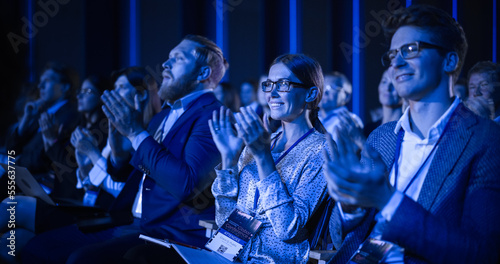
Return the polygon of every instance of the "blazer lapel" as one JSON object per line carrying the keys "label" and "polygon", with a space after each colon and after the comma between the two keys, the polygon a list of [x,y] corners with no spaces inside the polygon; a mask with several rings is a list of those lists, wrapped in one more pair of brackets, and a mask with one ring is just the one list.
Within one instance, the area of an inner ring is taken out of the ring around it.
{"label": "blazer lapel", "polygon": [[476,119],[470,111],[466,110],[463,104],[459,104],[450,119],[446,132],[443,136],[430,166],[422,187],[420,194],[426,194],[424,195],[419,195],[418,201],[426,210],[430,210],[437,198],[439,191],[446,179],[451,173],[454,166],[456,164],[470,140],[472,134],[469,129],[476,121]]}
{"label": "blazer lapel", "polygon": [[183,126],[185,122],[191,120],[191,117],[200,111],[202,111],[205,106],[209,105],[215,100],[215,96],[211,93],[207,93],[202,95],[194,101],[193,101],[191,105],[179,118],[174,124],[165,137],[164,141],[161,143],[164,145],[169,145],[170,141],[174,138],[175,134],[180,131],[179,127]]}

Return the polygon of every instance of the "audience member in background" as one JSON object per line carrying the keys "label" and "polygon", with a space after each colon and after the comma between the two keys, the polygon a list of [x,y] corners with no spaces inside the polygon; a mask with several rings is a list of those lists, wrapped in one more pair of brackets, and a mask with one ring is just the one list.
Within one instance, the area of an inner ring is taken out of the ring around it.
{"label": "audience member in background", "polygon": [[257,94],[257,101],[262,108],[263,108],[263,112],[269,114],[270,112],[269,106],[267,102],[266,95],[266,93],[261,89],[260,88],[263,82],[267,81],[267,75],[261,75],[258,82],[259,88]]}
{"label": "audience member in background", "polygon": [[264,111],[263,107],[259,104],[258,99],[258,92],[260,85],[257,81],[253,80],[249,80],[244,82],[243,82],[240,87],[240,91],[241,105],[243,107],[249,106],[255,111],[257,115],[261,118],[263,117]]}
{"label": "audience member in background", "polygon": [[378,90],[379,100],[382,106],[375,117],[372,114],[372,122],[367,124],[364,129],[365,136],[368,136],[374,129],[383,124],[393,121],[398,120],[402,115],[402,100],[397,93],[391,80],[387,69],[383,74],[378,86]]}
{"label": "audience member in background", "polygon": [[[383,57],[398,94],[409,101],[409,107],[399,120],[382,125],[371,134],[364,149],[361,163],[357,160],[348,135],[341,130],[334,158],[325,164],[329,192],[337,202],[330,221],[330,229],[334,245],[339,250],[330,263],[348,263],[348,259],[374,259],[374,263],[498,263],[500,203],[500,180],[498,173],[500,166],[500,127],[492,121],[477,117],[462,104],[458,98],[451,98],[449,88],[460,73],[467,49],[467,42],[461,26],[446,12],[430,6],[413,5],[396,12],[385,21],[384,30],[391,40],[390,49]],[[361,253],[355,253],[362,244]]]}
{"label": "audience member in background", "polygon": [[493,119],[495,122],[500,123],[500,64],[488,61],[477,62],[469,71],[468,76],[468,81],[469,97],[466,104],[472,111],[479,115],[489,119]]}
{"label": "audience member in background", "polygon": [[43,136],[47,136],[45,128],[40,126],[39,122],[50,118],[59,129],[58,136],[58,140],[67,141],[71,133],[80,121],[80,116],[76,109],[75,96],[78,77],[74,71],[66,66],[55,62],[46,65],[40,78],[40,82],[38,86],[40,93],[40,98],[34,102],[30,102],[26,104],[23,117],[8,137],[6,148],[10,150],[15,150],[17,156],[16,161],[16,165],[26,167],[45,188],[50,192],[54,187],[54,182],[55,178],[61,175],[55,175],[53,171],[57,174],[61,168],[52,162],[45,152]]}
{"label": "audience member in background", "polygon": [[324,81],[325,87],[324,94],[319,106],[320,106],[320,119],[327,131],[334,136],[334,140],[336,140],[336,135],[335,131],[340,128],[341,124],[340,120],[340,116],[344,116],[348,119],[353,119],[347,122],[353,125],[349,127],[349,132],[358,135],[360,130],[362,132],[364,127],[363,123],[359,117],[347,109],[346,104],[350,102],[352,93],[352,86],[347,77],[343,74],[339,72],[334,72],[331,74],[327,74]]}
{"label": "audience member in background", "polygon": [[[215,215],[214,201],[210,197],[210,187],[215,176],[213,169],[220,161],[220,156],[210,134],[208,123],[213,111],[221,107],[212,91],[222,78],[228,66],[219,47],[211,41],[201,36],[188,35],[170,52],[169,59],[164,63],[163,80],[158,94],[169,106],[151,120],[148,129],[144,130],[139,95],[123,100],[118,91],[106,92],[103,96],[105,114],[118,132],[129,139],[135,151],[130,162],[136,169],[131,173],[123,190],[128,186],[135,187],[135,191],[127,192],[132,194],[134,220],[132,224],[126,225],[91,233],[83,233],[73,226],[49,231],[33,238],[26,246],[23,252],[23,261],[30,263],[52,262],[59,263],[120,263],[124,254],[132,247],[144,245],[144,241],[138,239],[140,233],[159,238],[166,238],[202,247],[206,243],[205,230],[197,224],[202,219],[213,219]],[[157,253],[161,256],[164,252],[160,249]]]}
{"label": "audience member in background", "polygon": [[222,108],[218,111],[214,111],[210,126],[212,136],[222,156],[222,164],[216,167],[217,177],[212,187],[212,191],[216,199],[216,222],[220,227],[236,207],[248,214],[255,215],[257,219],[263,222],[261,228],[238,257],[244,262],[275,263],[307,263],[309,251],[308,233],[306,227],[309,220],[326,196],[326,183],[322,172],[323,160],[321,152],[326,148],[324,130],[317,116],[318,104],[321,99],[323,88],[323,78],[320,64],[305,55],[295,54],[287,54],[279,57],[272,63],[267,80],[263,85],[272,118],[282,122],[282,131],[271,135],[262,121],[249,106],[241,108],[241,112],[235,114],[237,134],[232,127],[232,115],[230,110]]}
{"label": "audience member in background", "polygon": [[453,94],[459,98],[460,98],[462,102],[465,102],[467,100],[468,96],[468,89],[467,80],[464,78],[459,78],[456,82],[453,87]]}
{"label": "audience member in background", "polygon": [[233,111],[237,111],[238,108],[239,110],[240,104],[240,97],[237,91],[227,82],[220,82],[213,91],[217,99],[224,105],[229,108]]}
{"label": "audience member in background", "polygon": [[[68,161],[74,159],[74,149],[68,146],[68,141],[64,141],[60,140],[60,126],[57,125],[53,115],[43,114],[39,121],[42,133],[44,133],[43,141],[45,148],[45,152],[52,162],[62,169],[56,173],[53,192],[49,195],[56,201],[61,198],[72,199],[77,202],[83,198],[83,192],[78,192],[75,186],[77,182],[75,175],[77,167],[73,166],[73,162]],[[17,219],[16,224],[16,248],[20,251],[30,238],[39,233],[58,227],[73,223],[77,220],[78,216],[73,212],[50,205],[43,201],[34,197],[17,195],[16,198],[17,205],[16,212]],[[107,120],[102,112],[100,96],[104,90],[109,89],[109,83],[105,79],[94,76],[90,76],[83,83],[77,96],[78,100],[77,107],[78,112],[82,114],[80,126],[93,132],[95,142],[100,141],[103,147],[107,134]],[[8,215],[1,214],[0,221],[0,233],[5,232],[8,225]],[[6,199],[2,203],[0,207],[6,210],[9,206],[10,199]],[[1,242],[5,242],[8,236],[3,236]],[[11,255],[4,259],[6,261],[13,259]]]}

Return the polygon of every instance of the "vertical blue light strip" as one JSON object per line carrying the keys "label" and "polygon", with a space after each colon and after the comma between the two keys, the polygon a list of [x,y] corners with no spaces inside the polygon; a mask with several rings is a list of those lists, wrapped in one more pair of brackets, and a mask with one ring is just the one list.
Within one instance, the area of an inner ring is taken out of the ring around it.
{"label": "vertical blue light strip", "polygon": [[458,20],[458,13],[457,0],[453,0],[452,5],[452,13],[453,17],[457,22]]}
{"label": "vertical blue light strip", "polygon": [[406,7],[408,7],[412,5],[412,0],[406,0]]}
{"label": "vertical blue light strip", "polygon": [[[27,61],[28,66],[29,78],[29,82],[33,83],[35,80],[34,58],[34,38],[32,34],[30,34],[28,38],[28,63]],[[33,6],[33,0],[26,0],[27,4],[27,16],[29,21],[32,26],[33,24],[33,13],[34,15]]]}
{"label": "vertical blue light strip", "polygon": [[497,62],[497,27],[498,23],[497,16],[497,0],[493,0],[493,19],[492,36],[493,40],[492,45],[492,60],[493,62]]}
{"label": "vertical blue light strip", "polygon": [[[353,112],[359,116],[361,116],[361,105],[360,100],[361,96],[360,89],[360,52],[361,52],[360,48],[359,35],[353,30],[352,37],[352,44],[354,48],[353,56],[352,73],[353,94],[352,99],[352,104]],[[360,29],[360,0],[353,0],[353,4],[352,25],[353,29],[359,29]]]}
{"label": "vertical blue light strip", "polygon": [[139,58],[138,53],[139,55],[138,26],[138,12],[139,14],[137,0],[130,0],[130,4],[129,27],[129,66],[139,65]]}
{"label": "vertical blue light strip", "polygon": [[223,0],[216,0],[216,43],[221,49],[224,53],[224,28],[223,19],[224,21],[223,12]]}
{"label": "vertical blue light strip", "polygon": [[298,53],[298,49],[297,40],[298,42],[297,35],[298,28],[297,23],[297,0],[289,0],[289,45],[290,53]]}

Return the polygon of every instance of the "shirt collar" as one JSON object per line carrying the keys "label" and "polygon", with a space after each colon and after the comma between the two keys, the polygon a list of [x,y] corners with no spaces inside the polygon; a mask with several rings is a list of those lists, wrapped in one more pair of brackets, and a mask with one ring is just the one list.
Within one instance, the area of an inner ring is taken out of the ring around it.
{"label": "shirt collar", "polygon": [[186,110],[193,101],[194,101],[202,95],[213,91],[205,89],[203,90],[194,92],[187,95],[177,100],[172,104],[165,102],[168,105],[173,109],[171,110],[177,110],[181,109]]}
{"label": "shirt collar", "polygon": [[[460,103],[460,99],[456,98],[448,109],[433,125],[429,130],[428,134],[424,140],[432,141],[437,140],[442,133],[444,129],[452,114]],[[398,121],[394,130],[394,133],[397,134],[401,128],[407,133],[414,134],[410,127],[409,115],[410,107],[408,107],[402,116]]]}
{"label": "shirt collar", "polygon": [[67,104],[67,100],[64,100],[60,101],[56,103],[49,108],[48,108],[46,112],[49,114],[53,114],[59,110],[66,102]]}

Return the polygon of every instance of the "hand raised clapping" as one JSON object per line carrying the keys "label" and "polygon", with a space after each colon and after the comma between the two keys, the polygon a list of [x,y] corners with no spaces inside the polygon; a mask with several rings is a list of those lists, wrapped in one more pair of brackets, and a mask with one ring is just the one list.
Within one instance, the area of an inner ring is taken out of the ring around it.
{"label": "hand raised clapping", "polygon": [[231,120],[233,116],[230,110],[222,106],[219,111],[214,111],[212,119],[209,120],[209,125],[212,137],[218,149],[222,156],[222,168],[225,169],[233,167],[236,164],[242,149],[243,144],[243,140],[239,138],[232,126]]}
{"label": "hand raised clapping", "polygon": [[267,128],[269,126],[267,123],[265,127],[260,118],[251,107],[241,107],[240,109],[241,113],[236,113],[235,117],[237,122],[235,126],[238,132],[238,136],[242,138],[245,144],[249,149],[254,156],[254,157],[258,157],[265,153],[265,151],[270,150],[270,134]]}
{"label": "hand raised clapping", "polygon": [[384,171],[384,163],[373,149],[367,145],[364,146],[365,150],[363,153],[368,159],[372,160],[372,164],[361,164],[356,154],[356,145],[350,138],[347,131],[338,131],[337,150],[333,147],[334,143],[331,137],[327,137],[330,147],[330,151],[334,154],[332,159],[324,150],[325,163],[324,167],[329,193],[335,200],[345,204],[363,207],[374,207],[380,210],[388,203],[394,191]]}

